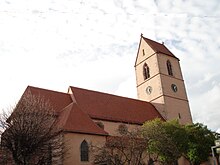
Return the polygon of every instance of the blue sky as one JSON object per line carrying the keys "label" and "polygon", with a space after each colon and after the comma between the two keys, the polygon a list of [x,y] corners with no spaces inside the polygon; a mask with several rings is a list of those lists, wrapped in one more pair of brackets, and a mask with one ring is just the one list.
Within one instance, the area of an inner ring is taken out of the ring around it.
{"label": "blue sky", "polygon": [[0,74],[1,78],[0,93],[0,109],[6,109],[17,102],[25,89],[29,85],[65,92],[70,85],[129,97],[136,98],[136,86],[135,81],[134,64],[141,32],[146,37],[164,43],[180,60],[190,103],[192,113],[194,121],[204,123],[211,129],[216,130],[220,128],[220,68],[219,64],[220,58],[220,37],[219,33],[220,25],[220,4],[218,0],[201,1],[197,0],[188,1],[182,0],[110,0],[105,2],[98,0],[21,0],[17,1],[9,0],[2,0],[0,3]]}

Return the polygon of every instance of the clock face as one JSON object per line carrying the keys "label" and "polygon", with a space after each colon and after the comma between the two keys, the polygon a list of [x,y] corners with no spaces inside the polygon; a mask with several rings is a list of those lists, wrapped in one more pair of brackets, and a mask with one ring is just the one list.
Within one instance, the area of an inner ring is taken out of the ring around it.
{"label": "clock face", "polygon": [[176,85],[174,84],[172,84],[171,87],[174,92],[177,92],[178,89]]}
{"label": "clock face", "polygon": [[149,85],[146,89],[146,93],[149,94],[151,94],[152,90],[152,87],[150,86]]}

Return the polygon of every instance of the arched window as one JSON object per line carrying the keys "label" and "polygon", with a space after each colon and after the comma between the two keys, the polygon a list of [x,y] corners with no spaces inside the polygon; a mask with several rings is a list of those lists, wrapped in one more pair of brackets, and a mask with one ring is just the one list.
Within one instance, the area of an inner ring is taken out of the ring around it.
{"label": "arched window", "polygon": [[170,61],[168,59],[167,61],[167,66],[168,74],[171,76],[173,76],[172,66]]}
{"label": "arched window", "polygon": [[89,161],[89,148],[88,144],[85,140],[81,143],[80,148],[80,155],[81,161]]}
{"label": "arched window", "polygon": [[148,65],[145,63],[143,67],[143,72],[144,78],[145,80],[149,78],[150,77],[150,73]]}

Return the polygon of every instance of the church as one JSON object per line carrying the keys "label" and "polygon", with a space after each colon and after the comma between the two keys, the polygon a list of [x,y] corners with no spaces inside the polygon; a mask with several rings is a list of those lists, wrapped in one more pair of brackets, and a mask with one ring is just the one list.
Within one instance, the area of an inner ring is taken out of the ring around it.
{"label": "church", "polygon": [[107,136],[118,136],[116,131],[120,124],[125,124],[130,129],[139,127],[146,121],[152,120],[156,118],[160,118],[163,120],[178,119],[181,124],[192,123],[192,119],[183,78],[180,65],[179,60],[163,43],[159,43],[144,37],[141,35],[135,63],[135,68],[138,100],[114,95],[91,90],[70,86],[67,93],[64,93],[51,90],[28,86],[24,93],[29,92],[34,95],[39,95],[49,100],[57,114],[61,122],[60,125],[64,133],[64,139],[67,140],[69,148],[67,158],[63,160],[63,165],[70,165],[74,164],[81,165],[91,165],[92,163],[88,147],[91,142],[94,144],[104,143]]}

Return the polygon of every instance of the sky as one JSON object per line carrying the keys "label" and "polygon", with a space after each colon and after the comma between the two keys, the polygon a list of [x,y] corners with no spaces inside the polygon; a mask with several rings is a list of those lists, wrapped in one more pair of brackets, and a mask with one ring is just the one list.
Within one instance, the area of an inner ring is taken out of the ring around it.
{"label": "sky", "polygon": [[220,36],[219,32],[220,28],[220,4],[219,0],[211,0],[207,1],[195,0],[188,1],[184,0],[112,0],[105,1],[96,0],[0,0],[0,110],[7,110],[17,102],[28,85],[49,89],[66,93],[69,86],[74,86],[133,98],[137,98],[134,65],[141,33],[147,38],[160,42],[164,42],[171,52],[179,58],[186,87],[192,115],[194,122],[199,122],[207,125],[210,129],[220,132]]}

